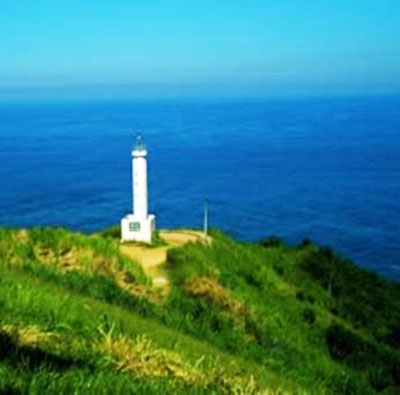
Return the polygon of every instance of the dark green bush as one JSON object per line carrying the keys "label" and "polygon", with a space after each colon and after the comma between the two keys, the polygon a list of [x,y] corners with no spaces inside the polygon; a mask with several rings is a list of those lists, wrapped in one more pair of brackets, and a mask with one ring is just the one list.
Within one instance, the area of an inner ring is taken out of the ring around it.
{"label": "dark green bush", "polygon": [[311,295],[307,294],[302,290],[300,290],[296,292],[296,299],[302,302],[308,302],[312,304],[315,302],[315,298]]}
{"label": "dark green bush", "polygon": [[282,239],[276,236],[272,235],[270,236],[259,240],[258,244],[263,247],[280,247],[284,244]]}
{"label": "dark green bush", "polygon": [[339,325],[332,325],[327,329],[326,338],[328,349],[333,359],[344,363],[352,368],[360,371],[366,376],[372,387],[376,390],[381,391],[387,388],[400,385],[400,356],[384,348],[365,340],[358,335],[346,329]]}
{"label": "dark green bush", "polygon": [[307,238],[302,239],[298,245],[297,244],[297,248],[301,249],[306,248],[312,245],[313,244],[312,240],[306,237]]}
{"label": "dark green bush", "polygon": [[114,225],[110,227],[105,229],[102,231],[100,233],[101,236],[107,238],[115,239],[119,240],[121,237],[121,229],[120,225]]}
{"label": "dark green bush", "polygon": [[375,347],[371,344],[366,342],[358,335],[346,329],[339,325],[332,325],[327,329],[326,336],[326,340],[329,351],[333,359],[349,363],[353,367],[360,367],[358,363],[362,361],[356,357],[362,354],[369,356],[375,354]]}
{"label": "dark green bush", "polygon": [[282,266],[275,263],[274,265],[273,263],[273,268],[276,273],[281,276],[283,276],[285,273],[285,271],[283,267]]}
{"label": "dark green bush", "polygon": [[303,310],[302,315],[303,321],[309,324],[314,324],[316,320],[315,312],[310,308],[305,308],[307,309]]}
{"label": "dark green bush", "polygon": [[350,261],[334,254],[330,248],[322,248],[306,257],[299,266],[322,286],[331,298],[326,302],[326,306],[332,313],[350,321],[356,328],[369,330],[377,341],[384,342],[393,347],[398,347],[399,338],[398,333],[400,318],[400,292],[397,284],[391,283],[375,274],[359,268]]}

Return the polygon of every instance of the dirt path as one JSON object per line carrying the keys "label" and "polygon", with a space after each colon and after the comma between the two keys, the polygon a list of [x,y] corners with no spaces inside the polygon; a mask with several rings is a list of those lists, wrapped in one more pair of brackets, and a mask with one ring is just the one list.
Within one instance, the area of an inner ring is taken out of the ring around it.
{"label": "dirt path", "polygon": [[141,264],[146,275],[151,278],[154,286],[161,289],[166,293],[168,293],[169,287],[169,281],[166,273],[162,266],[167,262],[167,250],[170,248],[180,246],[190,242],[198,242],[203,240],[203,233],[198,231],[186,230],[173,231],[165,230],[159,230],[159,237],[168,245],[157,247],[149,247],[132,244],[122,244],[120,247],[121,252],[133,260]]}

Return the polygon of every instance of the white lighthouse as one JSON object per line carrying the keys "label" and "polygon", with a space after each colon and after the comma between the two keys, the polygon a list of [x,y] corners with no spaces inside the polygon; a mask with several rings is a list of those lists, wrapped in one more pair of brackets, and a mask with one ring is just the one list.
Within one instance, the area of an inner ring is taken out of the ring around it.
{"label": "white lighthouse", "polygon": [[152,235],[155,228],[155,215],[148,215],[148,201],[147,178],[147,151],[140,134],[132,151],[132,159],[133,203],[133,214],[126,215],[121,221],[121,241],[136,241],[148,243],[152,242]]}

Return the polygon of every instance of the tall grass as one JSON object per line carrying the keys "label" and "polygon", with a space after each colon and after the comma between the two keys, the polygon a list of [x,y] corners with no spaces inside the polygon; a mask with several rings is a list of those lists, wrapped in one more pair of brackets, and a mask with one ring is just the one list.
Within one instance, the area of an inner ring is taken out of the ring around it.
{"label": "tall grass", "polygon": [[[42,344],[39,348],[44,362],[32,369],[22,363],[37,345],[21,351],[17,340],[13,339],[16,355],[24,356],[19,363],[5,356],[0,358],[0,382],[5,390],[40,392],[51,381],[53,391],[64,393],[77,390],[84,392],[115,393],[127,391],[156,393],[225,392],[250,393],[257,388],[292,393],[303,390],[307,393],[367,394],[399,386],[399,351],[397,330],[400,326],[399,287],[358,269],[329,250],[317,247],[308,241],[297,247],[287,246],[271,237],[257,245],[238,243],[218,231],[212,231],[212,244],[191,244],[169,250],[166,271],[172,284],[167,300],[157,299],[149,281],[139,265],[119,253],[119,243],[112,230],[101,235],[90,236],[68,232],[64,229],[35,228],[28,231],[0,229],[0,327],[35,328],[63,339],[65,347],[56,342],[49,350]],[[154,342],[154,347],[140,346],[146,358],[159,363],[160,372],[184,371],[188,379],[177,378],[169,373],[160,376],[142,375],[148,365],[140,365],[135,358],[122,357],[138,351],[135,338],[144,333]],[[56,369],[58,357],[67,365],[65,369]],[[109,340],[104,344],[104,333]]]}

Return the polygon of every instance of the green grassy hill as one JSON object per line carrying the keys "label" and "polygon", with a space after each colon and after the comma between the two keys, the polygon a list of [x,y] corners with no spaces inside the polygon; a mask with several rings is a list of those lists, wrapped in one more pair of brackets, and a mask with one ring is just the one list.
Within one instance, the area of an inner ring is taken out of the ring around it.
{"label": "green grassy hill", "polygon": [[316,246],[306,241],[295,247],[285,246],[275,237],[256,244],[239,243],[218,232],[213,232],[211,245],[191,244],[169,250],[165,269],[170,281],[170,290],[167,297],[153,287],[139,265],[122,255],[113,231],[94,236],[73,233],[62,229],[35,228],[30,230],[0,229],[0,393],[66,393],[111,394],[128,393],[187,394],[191,393],[240,394],[347,394],[400,393],[400,286],[358,268],[329,249]]}

